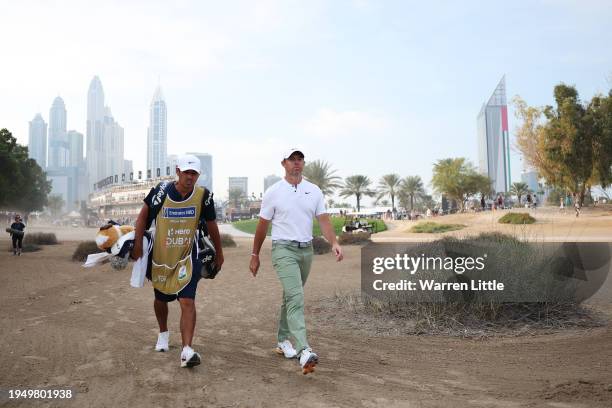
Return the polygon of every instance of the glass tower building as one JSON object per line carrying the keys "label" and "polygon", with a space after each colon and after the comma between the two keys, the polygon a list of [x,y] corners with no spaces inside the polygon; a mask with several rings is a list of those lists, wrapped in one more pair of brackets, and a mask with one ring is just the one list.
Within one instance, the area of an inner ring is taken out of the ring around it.
{"label": "glass tower building", "polygon": [[[150,111],[147,146],[147,169],[151,171],[152,176],[155,177],[157,173],[157,169],[160,169],[160,175],[165,175],[167,163],[167,107],[160,87],[158,86],[155,92],[150,105]],[[171,174],[175,174],[173,169]]]}
{"label": "glass tower building", "polygon": [[479,151],[479,169],[480,173],[487,176],[491,179],[493,192],[497,193],[502,192],[507,192],[511,186],[510,165],[510,156],[508,124],[508,113],[507,106],[505,76],[501,79],[487,103],[483,105],[477,118],[478,145]]}

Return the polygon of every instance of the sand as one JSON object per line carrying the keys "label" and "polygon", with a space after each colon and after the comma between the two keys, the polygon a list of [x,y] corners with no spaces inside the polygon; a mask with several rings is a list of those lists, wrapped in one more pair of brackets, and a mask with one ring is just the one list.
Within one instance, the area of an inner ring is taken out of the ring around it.
{"label": "sand", "polygon": [[[330,254],[316,256],[306,291],[306,309],[310,343],[322,358],[315,374],[303,376],[296,361],[274,355],[276,316],[282,290],[271,267],[269,241],[264,245],[260,275],[254,280],[248,271],[250,239],[238,238],[239,247],[225,250],[226,265],[216,280],[200,282],[196,303],[198,313],[194,348],[202,354],[202,365],[192,369],[179,368],[180,336],[178,325],[179,310],[176,302],[170,306],[171,349],[166,354],[153,351],[158,329],[152,309],[152,287],[137,289],[129,287],[129,270],[115,271],[109,265],[87,270],[69,259],[77,244],[60,233],[61,244],[15,258],[7,250],[8,240],[0,239],[0,319],[1,325],[0,388],[71,388],[77,392],[74,401],[0,401],[7,406],[142,407],[267,407],[293,406],[316,407],[612,407],[612,328],[608,326],[593,329],[560,331],[552,334],[474,340],[436,336],[378,336],[342,325],[316,324],[333,294],[358,290],[360,283],[360,249],[355,246],[346,246],[346,260],[338,265]],[[612,317],[612,278],[589,303],[608,317]],[[583,228],[586,235],[600,236],[596,226]]]}

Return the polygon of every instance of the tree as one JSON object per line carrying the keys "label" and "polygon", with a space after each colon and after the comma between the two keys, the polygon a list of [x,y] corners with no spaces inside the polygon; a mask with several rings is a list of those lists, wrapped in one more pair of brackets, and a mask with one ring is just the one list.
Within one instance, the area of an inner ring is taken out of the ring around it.
{"label": "tree", "polygon": [[592,185],[598,183],[605,187],[612,183],[612,91],[606,96],[597,95],[588,103],[582,104],[575,87],[559,84],[554,89],[555,107],[551,106],[540,108],[530,107],[519,98],[514,98],[517,109],[517,115],[523,122],[517,130],[517,145],[528,163],[535,168],[548,184],[557,188],[578,193],[581,206]]}
{"label": "tree", "polygon": [[340,192],[340,196],[344,198],[354,195],[356,197],[357,207],[357,211],[360,212],[360,201],[363,196],[367,196],[372,197],[376,194],[375,191],[369,189],[371,182],[367,176],[361,175],[355,175],[346,177],[344,185]]}
{"label": "tree", "polygon": [[51,190],[51,183],[46,178],[46,174],[33,159],[28,158],[28,151],[27,147],[19,145],[16,140],[7,129],[0,129],[0,207],[19,209],[27,213],[37,210],[42,210],[47,201],[47,195]]}
{"label": "tree", "polygon": [[522,182],[517,182],[513,183],[509,192],[514,195],[517,196],[519,206],[521,203],[521,197],[524,195],[528,194],[530,191],[527,184]]}
{"label": "tree", "polygon": [[51,213],[51,215],[55,218],[61,213],[62,209],[64,206],[65,202],[61,195],[49,195],[48,200],[47,207]]}
{"label": "tree", "polygon": [[339,182],[341,178],[335,175],[336,171],[331,169],[331,166],[326,161],[316,160],[306,164],[303,171],[303,175],[306,179],[319,187],[325,196],[331,195],[338,188],[342,186]]}
{"label": "tree", "polygon": [[334,208],[335,204],[335,202],[332,198],[328,199],[327,204],[328,208]]}
{"label": "tree", "polygon": [[516,145],[517,149],[521,152],[527,165],[538,170],[540,175],[549,174],[555,170],[548,164],[543,150],[544,144],[544,131],[543,116],[544,108],[538,107],[531,107],[523,100],[518,96],[513,97],[513,103],[515,110],[515,116],[522,124],[516,127],[515,131]]}
{"label": "tree", "polygon": [[472,164],[464,158],[449,158],[440,160],[434,164],[432,183],[433,187],[438,193],[447,195],[445,196],[456,201],[461,211],[463,211],[466,200],[470,197],[478,193],[485,195],[489,195],[491,188],[491,182],[489,178],[476,172]]}
{"label": "tree", "polygon": [[393,209],[395,209],[395,198],[398,192],[400,186],[401,180],[400,176],[396,174],[388,174],[381,177],[378,184],[378,193],[377,200],[378,200],[385,196],[389,196],[391,199],[391,204]]}
{"label": "tree", "polygon": [[409,202],[411,212],[414,208],[415,199],[417,199],[425,194],[425,190],[420,176],[408,176],[401,180],[399,193],[400,199],[401,204],[402,202],[402,207],[407,208]]}
{"label": "tree", "polygon": [[593,97],[587,108],[587,116],[592,133],[596,135],[593,141],[594,165],[594,178],[604,189],[612,183],[612,90],[610,90],[607,97],[597,96]]}

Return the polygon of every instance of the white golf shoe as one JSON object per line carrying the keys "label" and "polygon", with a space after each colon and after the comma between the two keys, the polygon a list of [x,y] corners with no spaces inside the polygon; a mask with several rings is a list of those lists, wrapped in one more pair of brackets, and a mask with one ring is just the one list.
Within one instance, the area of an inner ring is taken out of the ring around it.
{"label": "white golf shoe", "polygon": [[165,331],[158,334],[157,344],[156,342],[155,350],[159,352],[165,352],[169,350],[169,331]]}
{"label": "white golf shoe", "polygon": [[180,366],[184,368],[188,368],[196,366],[201,363],[201,359],[200,354],[196,352],[189,346],[184,346],[181,355],[181,364]]}
{"label": "white golf shoe", "polygon": [[297,352],[289,340],[285,340],[282,342],[277,343],[277,347],[275,350],[276,353],[280,355],[284,355],[285,358],[291,359],[296,357],[297,356]]}
{"label": "white golf shoe", "polygon": [[299,362],[304,374],[308,374],[314,371],[315,367],[318,363],[318,356],[309,348],[305,348],[300,354]]}

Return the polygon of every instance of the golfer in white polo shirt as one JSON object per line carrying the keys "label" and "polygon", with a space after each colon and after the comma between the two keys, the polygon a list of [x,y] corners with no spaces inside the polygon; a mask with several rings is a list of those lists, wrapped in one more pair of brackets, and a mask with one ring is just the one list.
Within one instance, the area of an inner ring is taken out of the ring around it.
{"label": "golfer in white polo shirt", "polygon": [[[264,195],[253,245],[250,264],[250,270],[255,278],[260,265],[259,253],[268,230],[268,225],[272,221],[272,258],[273,266],[283,286],[283,296],[278,329],[278,345],[277,352],[288,358],[298,357],[304,374],[311,373],[318,362],[318,357],[309,346],[307,340],[304,313],[304,293],[303,289],[309,274],[313,256],[312,239],[313,217],[318,218],[322,234],[331,243],[333,252],[338,262],[343,259],[342,250],[336,240],[336,236],[325,208],[324,197],[319,187],[301,178],[304,165],[304,155],[301,149],[291,148],[286,151],[281,163],[285,170],[285,177],[270,187]],[[295,341],[295,349],[290,340],[291,336]]]}

